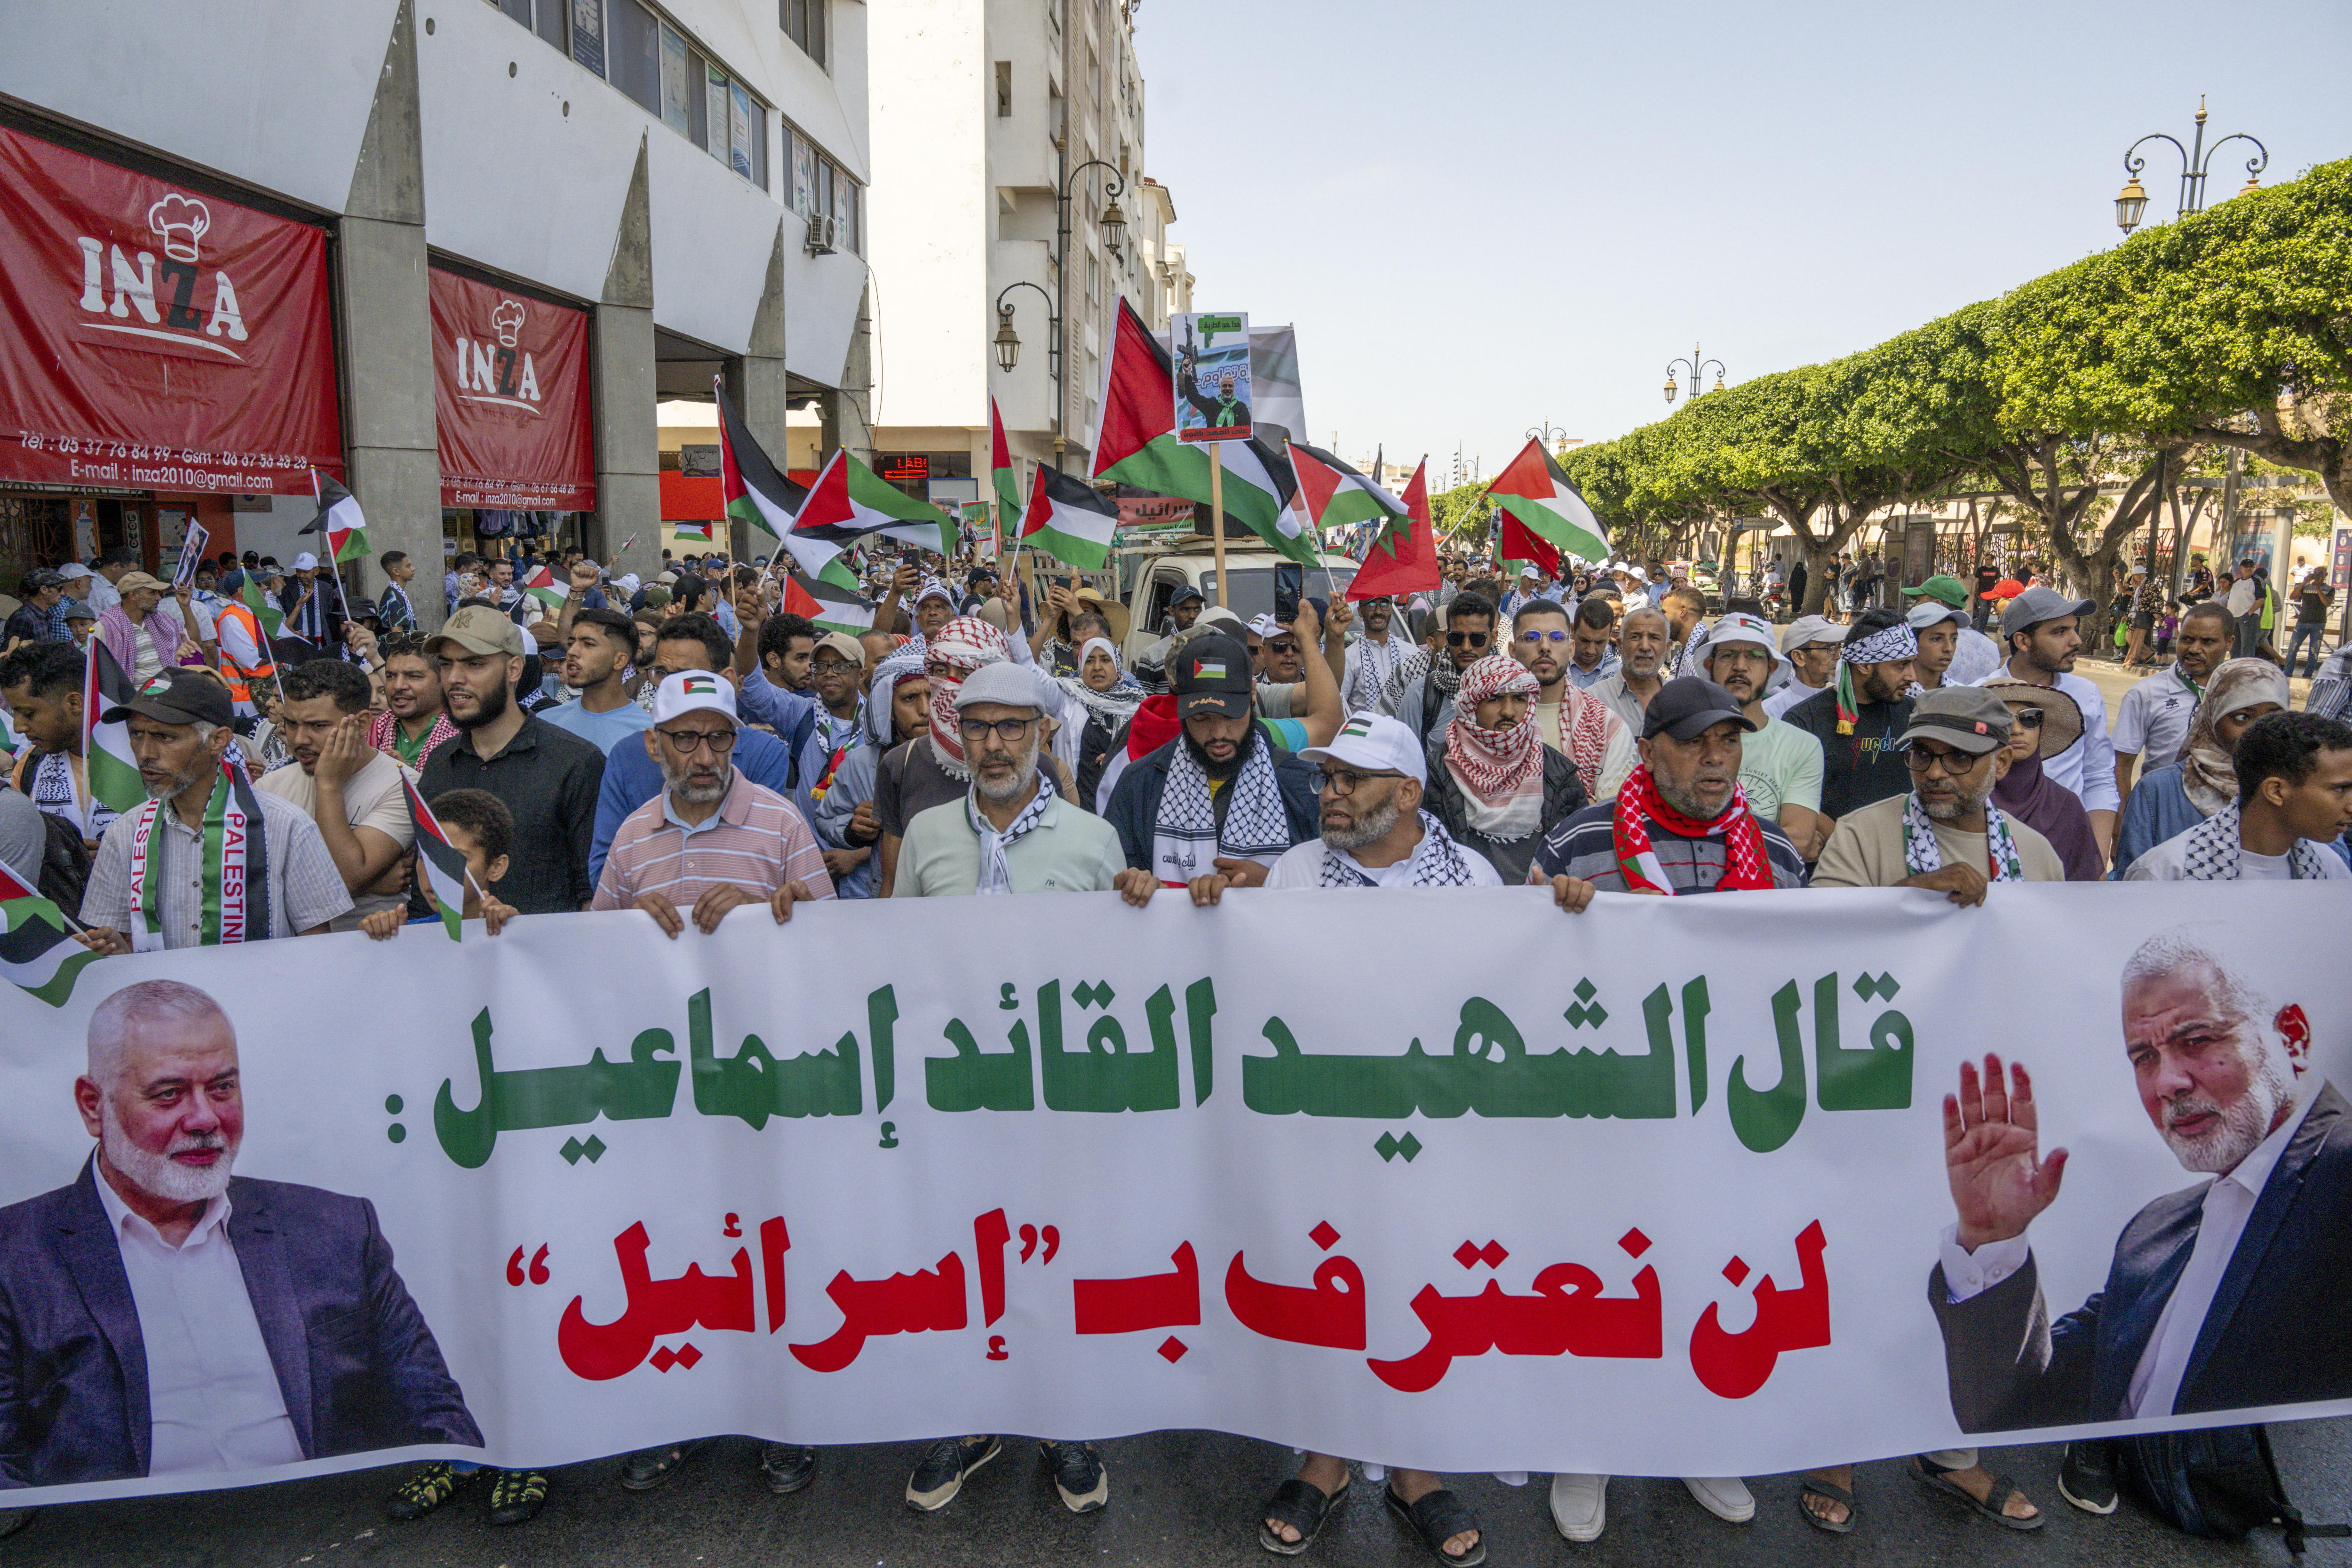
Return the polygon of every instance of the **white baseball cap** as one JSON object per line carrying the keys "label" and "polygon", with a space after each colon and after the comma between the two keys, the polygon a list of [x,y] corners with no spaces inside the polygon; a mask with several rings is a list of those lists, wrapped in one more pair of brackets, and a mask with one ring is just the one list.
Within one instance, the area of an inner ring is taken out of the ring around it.
{"label": "white baseball cap", "polygon": [[1916,632],[1948,620],[1958,622],[1965,627],[1969,623],[1969,617],[1960,610],[1935,600],[1924,599],[1906,612],[1906,620]]}
{"label": "white baseball cap", "polygon": [[734,685],[719,674],[699,670],[678,671],[665,678],[656,691],[653,708],[653,721],[657,725],[700,709],[722,712],[733,723],[739,722]]}
{"label": "white baseball cap", "polygon": [[1761,617],[1743,612],[1730,612],[1721,616],[1707,633],[1696,656],[1703,673],[1706,659],[1717,647],[1734,644],[1759,645],[1772,655],[1774,673],[1786,668],[1790,663],[1778,646],[1775,628]]}
{"label": "white baseball cap", "polygon": [[57,569],[61,578],[68,582],[90,576],[91,573],[86,565],[79,562],[68,562]]}
{"label": "white baseball cap", "polygon": [[314,553],[305,552],[296,554],[292,563],[292,569],[296,571],[312,570],[317,568],[319,564],[318,559]]}
{"label": "white baseball cap", "polygon": [[1262,614],[1254,617],[1247,623],[1249,630],[1264,637],[1271,637],[1280,634],[1286,629],[1271,614]]}
{"label": "white baseball cap", "polygon": [[1328,761],[1361,771],[1400,773],[1427,785],[1427,760],[1412,730],[1400,721],[1366,710],[1351,715],[1328,745],[1307,749],[1298,754],[1309,763]]}

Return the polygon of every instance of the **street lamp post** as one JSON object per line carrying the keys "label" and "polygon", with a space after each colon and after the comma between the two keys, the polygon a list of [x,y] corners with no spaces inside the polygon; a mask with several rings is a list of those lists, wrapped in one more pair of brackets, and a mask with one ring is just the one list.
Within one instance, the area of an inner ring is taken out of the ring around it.
{"label": "street lamp post", "polygon": [[1569,437],[1564,427],[1557,426],[1547,421],[1538,426],[1529,428],[1526,433],[1528,437],[1552,445],[1556,457],[1564,458],[1573,437]]}
{"label": "street lamp post", "polygon": [[2137,150],[2153,140],[2171,143],[2183,160],[2176,216],[2184,216],[2204,210],[2206,182],[2214,153],[2232,141],[2245,141],[2254,147],[2257,154],[2245,162],[2248,177],[2239,195],[2259,188],[2259,175],[2267,168],[2267,150],[2256,137],[2240,132],[2221,139],[2208,148],[2204,141],[2208,114],[2203,96],[2194,118],[2193,145],[2185,148],[2176,138],[2162,132],[2150,133],[2132,144],[2123,158],[2127,178],[2115,203],[2117,226],[2127,235],[2141,223],[2149,197],[2138,179],[2147,163]]}
{"label": "street lamp post", "polygon": [[1667,376],[1664,388],[1664,397],[1670,406],[1678,394],[1677,370],[1681,369],[1688,374],[1691,395],[1694,400],[1701,395],[1701,384],[1706,369],[1711,365],[1717,375],[1712,391],[1725,390],[1725,368],[1720,361],[1705,359],[1700,347],[1696,342],[1691,356],[1671,360],[1666,367]]}
{"label": "street lamp post", "polygon": [[[1024,280],[1006,285],[994,301],[999,324],[992,342],[998,367],[1009,373],[1017,363],[1022,342],[1013,325],[1015,310],[1006,298],[1021,287],[1037,289],[1048,308],[1048,369],[1055,397],[1053,423],[1055,466],[1060,468],[1066,446],[1063,425],[1067,402],[1065,380],[1065,307],[1074,190],[1078,177],[1096,166],[1108,171],[1103,191],[1108,205],[1099,219],[1104,246],[1115,258],[1120,255],[1125,238],[1126,218],[1118,200],[1127,186],[1116,166],[1097,158],[1067,171],[1057,190],[1056,267],[1055,289],[1050,294],[1039,284]],[[1066,142],[1057,142],[1057,156],[1066,159]]]}

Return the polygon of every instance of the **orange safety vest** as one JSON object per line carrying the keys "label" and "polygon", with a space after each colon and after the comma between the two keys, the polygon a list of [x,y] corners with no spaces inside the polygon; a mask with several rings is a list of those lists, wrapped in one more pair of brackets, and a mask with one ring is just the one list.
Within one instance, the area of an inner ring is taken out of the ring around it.
{"label": "orange safety vest", "polygon": [[[250,681],[274,678],[277,670],[269,654],[270,645],[262,633],[257,617],[251,608],[238,600],[224,598],[216,616],[215,630],[221,669],[235,701],[251,703]],[[262,657],[262,663],[249,668],[239,666],[229,654],[225,638],[218,638],[218,623],[234,617],[243,627]]]}

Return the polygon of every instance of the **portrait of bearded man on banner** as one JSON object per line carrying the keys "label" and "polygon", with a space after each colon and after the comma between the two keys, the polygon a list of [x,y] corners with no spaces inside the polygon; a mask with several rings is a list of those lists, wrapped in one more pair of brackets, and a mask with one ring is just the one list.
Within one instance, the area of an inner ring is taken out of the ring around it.
{"label": "portrait of bearded man on banner", "polygon": [[425,1321],[404,1286],[370,1202],[310,1187],[233,1175],[246,1122],[235,1027],[210,994],[179,982],[156,980],[123,987],[100,1004],[89,1023],[87,1072],[74,1082],[74,1101],[97,1149],[72,1183],[0,1211],[0,1488],[32,1487],[138,1477],[245,1470],[336,1455],[425,1444],[483,1445],[482,1436]]}
{"label": "portrait of bearded man on banner", "polygon": [[2041,1152],[2032,1079],[2023,1064],[1963,1063],[1958,1094],[1944,1100],[1947,1170],[1957,1215],[1929,1279],[1929,1300],[1943,1332],[1952,1408],[1962,1430],[1976,1433],[2352,1398],[2352,1119],[2340,1091],[2308,1070],[2315,1022],[2293,995],[2266,989],[2256,968],[2204,927],[2180,927],[2147,940],[2122,972],[2122,1041],[2144,1112],[2184,1170],[2210,1179],[2151,1200],[2122,1230],[2102,1290],[2053,1323],[2025,1230],[2059,1198],[2067,1152]]}

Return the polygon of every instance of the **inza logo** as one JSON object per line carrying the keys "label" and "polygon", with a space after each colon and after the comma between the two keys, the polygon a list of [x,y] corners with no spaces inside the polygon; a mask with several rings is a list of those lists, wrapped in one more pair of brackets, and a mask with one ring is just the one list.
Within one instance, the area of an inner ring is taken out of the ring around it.
{"label": "inza logo", "polygon": [[196,305],[202,241],[213,225],[205,203],[173,192],[149,207],[146,225],[165,258],[159,268],[154,253],[136,247],[129,257],[120,243],[110,245],[92,236],[77,237],[82,258],[82,290],[78,303],[88,315],[112,319],[81,322],[88,329],[182,343],[243,363],[243,357],[227,343],[247,342],[248,335],[233,283],[226,271],[215,269],[209,318]]}
{"label": "inza logo", "polygon": [[520,301],[507,297],[490,312],[489,326],[497,343],[456,338],[454,368],[460,395],[465,400],[516,408],[540,416],[542,395],[531,354],[519,348],[520,331],[527,319],[526,307]]}

